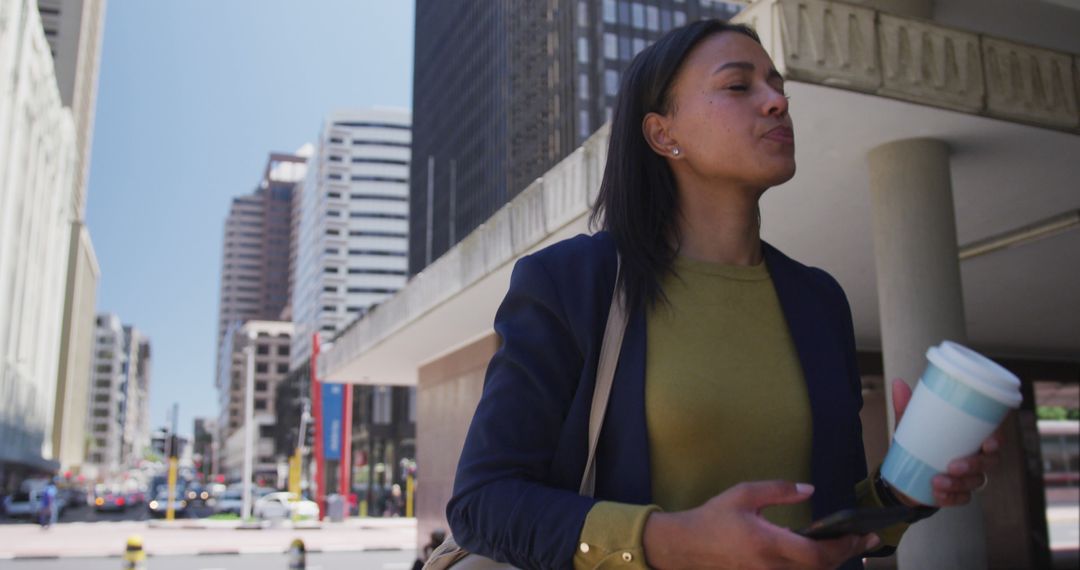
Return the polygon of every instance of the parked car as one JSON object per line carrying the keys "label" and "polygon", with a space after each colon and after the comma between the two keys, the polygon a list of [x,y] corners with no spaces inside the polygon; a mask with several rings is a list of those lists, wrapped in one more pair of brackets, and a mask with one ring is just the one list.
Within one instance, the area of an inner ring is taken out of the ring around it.
{"label": "parked car", "polygon": [[[39,484],[40,480],[25,480],[21,486],[20,490],[4,499],[3,510],[8,518],[32,518],[37,516],[41,502],[41,496],[45,491],[48,481]],[[58,516],[62,516],[67,507],[67,502],[59,491],[55,498],[54,506],[57,510]]]}
{"label": "parked car", "polygon": [[37,515],[40,502],[38,495],[38,491],[19,491],[4,498],[4,511],[7,517],[12,518],[31,518]]}
{"label": "parked car", "polygon": [[[225,492],[212,502],[214,514],[227,513],[241,515],[243,508],[243,489],[241,485],[230,485]],[[253,504],[261,498],[269,494],[276,492],[276,489],[265,487],[253,487],[252,492]]]}
{"label": "parked car", "polygon": [[241,489],[229,489],[215,501],[213,508],[214,514],[231,514],[240,515],[242,510],[243,500],[243,495]]}
{"label": "parked car", "polygon": [[[154,499],[148,503],[148,511],[152,517],[166,517],[168,506],[168,494],[167,490],[157,494]],[[183,498],[183,492],[179,490],[174,500],[174,516],[179,517],[185,515],[188,504]]]}
{"label": "parked car", "polygon": [[115,512],[124,511],[127,507],[129,503],[122,493],[109,491],[98,495],[94,500],[94,506],[96,511],[101,512],[111,511]]}
{"label": "parked car", "polygon": [[265,519],[285,519],[289,518],[306,519],[317,519],[319,511],[318,506],[315,502],[297,497],[294,493],[284,492],[272,492],[258,499],[253,508],[253,514],[256,518]]}
{"label": "parked car", "polygon": [[197,484],[193,484],[186,489],[185,499],[189,503],[198,503],[203,504],[207,503],[211,496],[210,492],[205,488]]}

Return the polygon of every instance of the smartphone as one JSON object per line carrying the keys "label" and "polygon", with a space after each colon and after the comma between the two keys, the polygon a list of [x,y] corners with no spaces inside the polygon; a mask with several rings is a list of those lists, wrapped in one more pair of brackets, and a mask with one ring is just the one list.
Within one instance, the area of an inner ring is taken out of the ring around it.
{"label": "smartphone", "polygon": [[841,510],[815,522],[797,532],[801,535],[814,539],[830,539],[851,534],[864,535],[893,525],[909,519],[913,513],[912,508],[902,507],[870,508],[856,508]]}

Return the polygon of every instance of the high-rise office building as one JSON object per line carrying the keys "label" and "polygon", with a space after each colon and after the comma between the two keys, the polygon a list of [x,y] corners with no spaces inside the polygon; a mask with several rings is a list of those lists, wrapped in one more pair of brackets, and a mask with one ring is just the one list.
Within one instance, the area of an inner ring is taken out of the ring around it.
{"label": "high-rise office building", "polygon": [[290,282],[291,278],[290,247],[293,222],[293,194],[306,169],[306,158],[298,155],[275,153],[270,156],[259,185],[252,194],[234,198],[225,222],[219,305],[218,332],[218,362],[222,356],[221,347],[227,330],[235,323],[242,323],[252,319],[272,321],[282,319],[290,300]]}
{"label": "high-rise office building", "polygon": [[88,454],[86,458],[86,475],[101,482],[112,482],[123,471],[135,465],[150,444],[149,414],[150,357],[150,340],[135,327],[122,324],[118,316],[108,313],[97,316],[94,339],[92,378],[87,426],[89,434]]}
{"label": "high-rise office building", "polygon": [[125,392],[123,454],[127,464],[135,465],[149,446],[150,440],[150,425],[149,402],[151,375],[151,350],[149,338],[135,327],[128,325],[124,326],[124,369],[125,375],[123,388]]}
{"label": "high-rise office building", "polygon": [[610,117],[621,74],[634,56],[668,30],[701,18],[729,18],[740,9],[737,4],[708,0],[573,0],[474,2],[467,0],[418,0],[416,4],[412,166],[410,171],[409,272],[414,275],[454,245],[550,167],[569,154]]}
{"label": "high-rise office building", "polygon": [[65,284],[74,215],[71,197],[76,168],[75,130],[70,110],[63,106],[53,70],[53,62],[35,4],[5,1],[0,4],[0,103],[0,442],[0,489],[9,490],[26,477],[54,472],[59,466],[53,435],[65,307]]}
{"label": "high-rise office building", "polygon": [[[216,371],[219,408],[215,435],[219,457],[214,458],[214,467],[233,464],[243,458],[230,456],[231,449],[226,445],[243,422],[243,378],[237,379],[236,363],[237,351],[243,349],[234,342],[236,333],[251,322],[273,323],[291,318],[290,301],[295,239],[293,235],[296,223],[293,216],[295,192],[307,169],[307,154],[302,149],[296,154],[274,153],[270,155],[257,188],[252,194],[234,198],[225,222],[220,289]],[[292,326],[289,322],[279,322],[280,326],[287,327],[282,358],[287,363]],[[273,394],[273,385],[260,390]],[[267,422],[273,423],[272,405]],[[264,410],[259,417],[267,416]]]}
{"label": "high-rise office building", "polygon": [[[277,466],[274,445],[275,425],[282,422],[298,422],[299,418],[277,418],[275,400],[278,384],[289,374],[289,354],[293,329],[293,325],[287,322],[250,320],[242,324],[236,323],[228,331],[224,345],[227,352],[225,365],[228,381],[227,398],[223,400],[222,415],[219,420],[222,445],[221,470],[231,480],[240,479],[243,470],[245,427],[245,407],[247,375],[251,374],[253,380],[252,395],[254,433],[252,438],[254,475],[271,484],[276,484]],[[251,370],[245,348],[252,347]]]}
{"label": "high-rise office building", "polygon": [[400,108],[334,112],[327,118],[310,163],[299,198],[295,277],[292,308],[295,329],[291,368],[299,368],[311,357],[311,336],[317,332],[326,341],[376,304],[393,295],[406,281],[408,238],[408,178],[410,154],[410,113]]}
{"label": "high-rise office building", "polygon": [[87,404],[97,284],[100,273],[89,231],[84,223],[101,48],[106,0],[38,0],[37,5],[42,27],[53,61],[56,81],[62,105],[70,109],[75,127],[76,165],[71,189],[67,194],[72,214],[61,335],[61,351],[53,416],[52,443],[54,456],[63,470],[78,472],[85,454],[84,429]]}
{"label": "high-rise office building", "polygon": [[74,119],[78,160],[74,197],[74,210],[81,221],[85,215],[86,192],[90,161],[101,48],[106,8],[106,0],[36,0],[45,36],[54,60],[55,74],[63,105],[71,108]]}

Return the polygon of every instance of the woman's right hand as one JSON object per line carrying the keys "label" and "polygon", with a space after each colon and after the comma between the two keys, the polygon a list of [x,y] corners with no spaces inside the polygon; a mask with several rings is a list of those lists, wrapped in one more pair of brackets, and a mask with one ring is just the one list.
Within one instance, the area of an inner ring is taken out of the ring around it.
{"label": "woman's right hand", "polygon": [[770,523],[760,515],[762,509],[771,505],[792,504],[807,500],[814,493],[811,485],[779,481],[744,482],[714,497],[699,508],[673,513],[654,513],[647,519],[643,539],[645,556],[650,567],[661,569],[676,568],[795,568],[817,569],[835,568],[847,560],[877,547],[881,540],[873,534],[864,536],[851,535],[829,540],[812,540]]}

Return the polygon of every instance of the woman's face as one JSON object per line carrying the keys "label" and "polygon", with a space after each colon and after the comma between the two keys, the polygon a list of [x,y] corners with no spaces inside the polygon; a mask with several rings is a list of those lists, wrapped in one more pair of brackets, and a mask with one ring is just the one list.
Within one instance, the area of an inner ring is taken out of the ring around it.
{"label": "woman's face", "polygon": [[691,175],[708,183],[732,184],[762,190],[789,180],[795,173],[794,138],[783,79],[760,44],[744,34],[730,31],[716,34],[704,40],[692,50],[672,85],[671,96],[672,107],[665,118],[667,138],[673,146],[666,155],[674,159],[673,169],[686,169]]}

